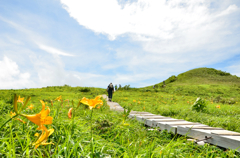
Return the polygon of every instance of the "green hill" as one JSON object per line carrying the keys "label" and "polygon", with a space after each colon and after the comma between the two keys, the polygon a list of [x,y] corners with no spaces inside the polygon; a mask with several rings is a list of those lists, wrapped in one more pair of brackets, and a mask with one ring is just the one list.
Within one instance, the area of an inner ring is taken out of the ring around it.
{"label": "green hill", "polygon": [[[155,91],[159,91],[183,95],[205,96],[212,96],[231,97],[238,96],[240,93],[240,78],[235,75],[231,75],[230,73],[225,72],[211,68],[196,68],[180,74],[178,76],[174,76],[174,75],[165,80],[165,86],[162,81],[161,83],[155,84]],[[150,90],[153,91],[153,86],[149,86],[147,87],[141,89],[146,91]]]}
{"label": "green hill", "polygon": [[[192,84],[196,85],[203,84],[238,84],[239,86],[240,82],[240,78],[234,75],[232,75],[229,73],[218,70],[211,68],[196,68],[180,74],[177,76],[172,76],[168,78],[165,82],[165,84],[168,84],[174,82],[174,84]],[[162,83],[156,84],[157,85],[161,85],[164,83],[160,82]]]}

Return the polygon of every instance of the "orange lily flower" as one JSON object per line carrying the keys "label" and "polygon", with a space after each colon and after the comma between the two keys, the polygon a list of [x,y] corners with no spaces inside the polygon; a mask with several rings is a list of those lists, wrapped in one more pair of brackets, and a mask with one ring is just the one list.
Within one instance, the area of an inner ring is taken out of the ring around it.
{"label": "orange lily flower", "polygon": [[82,99],[80,102],[89,106],[90,111],[91,110],[97,106],[95,105],[101,104],[99,105],[103,105],[103,101],[101,100],[100,99],[101,96],[98,96],[94,99],[88,99],[84,97]]}
{"label": "orange lily flower", "polygon": [[29,105],[27,109],[31,109],[31,111],[34,107],[32,103],[30,106]]}
{"label": "orange lily flower", "polygon": [[62,100],[62,96],[61,95],[54,100],[57,100],[58,101]]}
{"label": "orange lily flower", "polygon": [[45,104],[41,99],[40,101],[42,104],[42,111],[41,109],[40,113],[33,115],[28,115],[20,114],[25,117],[29,120],[35,124],[39,126],[38,130],[45,129],[43,130],[47,130],[45,126],[43,125],[48,124],[52,124],[52,119],[54,118],[50,116],[46,116],[50,113],[50,110],[48,106],[46,111],[45,108]]}
{"label": "orange lily flower", "polygon": [[34,143],[32,144],[35,145],[35,149],[37,149],[39,145],[43,145],[54,144],[54,143],[49,142],[51,143],[46,143],[47,139],[54,131],[54,129],[49,129],[51,130],[43,130],[41,135],[38,140]]}
{"label": "orange lily flower", "polygon": [[73,108],[70,108],[68,112],[68,118],[71,119],[72,117],[72,112]]}
{"label": "orange lily flower", "polygon": [[11,111],[10,114],[11,118],[12,117],[16,115],[16,113]]}
{"label": "orange lily flower", "polygon": [[19,102],[23,104],[24,100],[23,102],[24,98],[20,98],[20,97],[19,95],[17,102]]}
{"label": "orange lily flower", "polygon": [[215,107],[220,109],[220,105],[218,105]]}

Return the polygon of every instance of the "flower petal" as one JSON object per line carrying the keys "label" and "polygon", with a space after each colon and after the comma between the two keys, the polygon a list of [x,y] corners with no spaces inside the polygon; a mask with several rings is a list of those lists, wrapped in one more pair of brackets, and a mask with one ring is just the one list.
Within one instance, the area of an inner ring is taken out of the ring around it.
{"label": "flower petal", "polygon": [[52,124],[53,117],[49,116],[48,116],[43,119],[41,119],[41,124]]}
{"label": "flower petal", "polygon": [[21,115],[25,117],[32,122],[37,125],[40,126],[41,122],[40,123],[41,116],[40,112],[39,114],[31,115]]}

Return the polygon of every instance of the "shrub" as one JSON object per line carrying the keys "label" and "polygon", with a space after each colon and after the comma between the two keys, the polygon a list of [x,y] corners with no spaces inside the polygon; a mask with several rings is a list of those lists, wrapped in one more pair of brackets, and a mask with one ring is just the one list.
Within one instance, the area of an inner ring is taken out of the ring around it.
{"label": "shrub", "polygon": [[192,106],[192,110],[196,110],[198,112],[207,110],[206,109],[206,102],[203,98],[202,100],[200,97],[198,98],[197,99]]}
{"label": "shrub", "polygon": [[82,88],[78,91],[83,92],[89,92],[90,90],[90,88],[86,87]]}

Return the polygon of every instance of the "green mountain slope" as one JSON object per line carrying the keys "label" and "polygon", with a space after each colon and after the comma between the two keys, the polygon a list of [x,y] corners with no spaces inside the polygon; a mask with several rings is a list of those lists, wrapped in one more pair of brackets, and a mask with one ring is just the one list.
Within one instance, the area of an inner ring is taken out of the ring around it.
{"label": "green mountain slope", "polygon": [[224,85],[240,84],[240,78],[234,75],[234,76],[229,73],[218,70],[211,68],[196,68],[180,74],[177,77],[176,75],[176,80],[173,79],[175,79],[175,75],[174,77],[171,77],[164,82],[168,83],[175,82],[174,84],[191,84],[195,85],[204,84],[226,84]]}
{"label": "green mountain slope", "polygon": [[[218,70],[211,68],[196,68],[180,74],[177,76],[172,76],[165,80],[165,87],[163,83],[163,82],[156,84],[155,85],[155,91],[159,91],[176,94],[184,95],[205,96],[212,96],[231,97],[238,96],[240,93],[240,77],[238,77],[229,73]],[[142,89],[144,90],[153,90],[153,86],[149,86],[144,88]]]}

